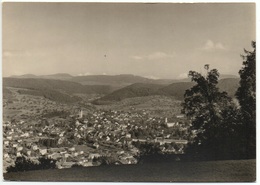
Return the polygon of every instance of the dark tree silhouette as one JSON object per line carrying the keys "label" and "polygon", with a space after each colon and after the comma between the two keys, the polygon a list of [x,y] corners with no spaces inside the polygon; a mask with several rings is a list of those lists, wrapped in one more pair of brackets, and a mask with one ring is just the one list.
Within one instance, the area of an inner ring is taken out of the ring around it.
{"label": "dark tree silhouette", "polygon": [[21,157],[17,157],[14,166],[9,166],[7,169],[8,174],[10,172],[28,171],[34,170],[51,169],[57,168],[56,167],[56,160],[51,159],[42,157],[40,158],[39,159],[39,163],[35,163],[29,159],[28,159],[23,156]]}
{"label": "dark tree silhouette", "polygon": [[209,66],[208,64],[204,66],[208,73],[204,76],[199,73],[194,71],[190,71],[189,75],[192,81],[196,83],[191,89],[186,90],[184,97],[185,97],[183,105],[183,111],[191,121],[192,123],[191,129],[193,134],[192,134],[191,138],[193,138],[189,144],[185,152],[189,155],[193,156],[194,159],[205,160],[226,159],[235,158],[236,153],[235,148],[238,148],[234,145],[236,134],[234,130],[236,125],[236,115],[235,110],[236,108],[231,99],[226,92],[220,92],[217,86],[218,82],[219,74],[217,70],[213,69],[209,71]]}
{"label": "dark tree silhouette", "polygon": [[256,60],[255,62],[256,56],[256,42],[252,42],[253,51],[244,50],[245,54],[246,55],[242,55],[243,61],[243,68],[239,71],[240,77],[240,85],[236,93],[236,96],[240,104],[241,118],[242,125],[240,129],[241,137],[241,147],[244,152],[245,158],[256,158]]}

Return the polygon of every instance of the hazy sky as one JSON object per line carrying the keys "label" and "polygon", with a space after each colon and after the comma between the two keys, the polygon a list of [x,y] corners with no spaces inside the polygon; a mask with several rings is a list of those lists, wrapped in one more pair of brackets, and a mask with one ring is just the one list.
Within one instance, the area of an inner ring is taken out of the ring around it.
{"label": "hazy sky", "polygon": [[178,78],[185,77],[189,70],[203,71],[204,64],[210,64],[210,68],[216,68],[223,74],[237,74],[242,65],[240,54],[243,54],[243,48],[251,49],[251,41],[255,39],[255,4],[251,3],[215,4],[211,3],[197,4],[142,4],[82,3],[3,3],[3,76],[30,74],[41,75],[59,73],[68,73],[74,75],[107,74],[132,74],[156,78]]}

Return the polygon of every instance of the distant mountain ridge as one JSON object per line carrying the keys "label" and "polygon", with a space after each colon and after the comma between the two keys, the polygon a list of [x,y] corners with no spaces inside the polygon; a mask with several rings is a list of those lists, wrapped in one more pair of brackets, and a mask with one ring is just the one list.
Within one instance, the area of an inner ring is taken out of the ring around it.
{"label": "distant mountain ridge", "polygon": [[[50,79],[54,79],[70,81],[79,83],[83,85],[106,85],[113,86],[115,90],[135,83],[149,83],[156,84],[169,85],[173,83],[180,82],[190,82],[190,78],[178,79],[152,79],[140,76],[130,74],[110,75],[97,75],[77,76],[73,76],[69,74],[65,73],[58,73],[56,74],[46,75],[42,75],[38,76],[31,74],[27,74],[19,76],[10,76],[13,78],[35,78]],[[227,75],[223,74],[225,75],[220,75],[220,79],[229,78],[238,78],[237,76],[233,75]]]}
{"label": "distant mountain ridge", "polygon": [[[10,87],[19,88],[18,93],[31,95],[36,96],[41,96],[49,99],[54,101],[66,103],[72,103],[76,102],[81,101],[80,97],[74,95],[79,93],[84,94],[107,94],[112,92],[112,88],[110,86],[102,85],[83,85],[75,82],[53,79],[31,78],[3,78],[3,89],[6,89],[6,87]],[[7,94],[7,90],[3,93]]]}
{"label": "distant mountain ridge", "polygon": [[67,80],[73,78],[73,76],[69,74],[65,73],[55,73],[57,74],[43,75],[39,75],[39,76],[32,74],[16,75],[10,76],[10,78],[36,78],[51,79],[56,79],[65,80],[65,79]]}
{"label": "distant mountain ridge", "polygon": [[74,82],[61,80],[51,79],[31,78],[3,78],[3,86],[5,87],[9,87],[24,88],[34,90],[47,90],[45,89],[64,91],[62,92],[71,93],[85,93],[89,94],[93,93],[102,94],[106,94],[111,92],[111,90],[109,86],[101,85],[84,85]]}
{"label": "distant mountain ridge", "polygon": [[[178,100],[183,100],[185,91],[193,86],[195,82],[191,82],[190,79],[175,80],[169,79],[160,79],[155,80],[133,75],[101,75],[79,76],[74,76],[64,73],[41,76],[37,76],[30,74],[23,75],[18,78],[3,78],[3,87],[9,87],[24,88],[31,91],[22,91],[20,92],[36,95],[46,94],[50,97],[57,97],[61,92],[60,97],[66,98],[67,95],[78,93],[89,94],[99,94],[104,96],[93,102],[96,103],[114,101],[119,101],[128,98],[158,95],[175,97]],[[219,87],[221,91],[226,91],[231,96],[233,97],[239,85],[239,78],[231,75],[227,76],[232,78],[225,78],[227,75],[222,75],[222,79],[219,80],[218,88]],[[74,99],[70,101],[76,100]]]}

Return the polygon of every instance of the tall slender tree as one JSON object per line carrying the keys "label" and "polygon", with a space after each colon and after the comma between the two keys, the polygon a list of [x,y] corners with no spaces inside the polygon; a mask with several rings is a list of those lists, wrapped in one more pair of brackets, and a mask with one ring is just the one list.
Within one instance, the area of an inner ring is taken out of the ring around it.
{"label": "tall slender tree", "polygon": [[244,152],[245,158],[256,158],[256,42],[252,42],[253,51],[244,50],[245,54],[242,55],[243,61],[243,68],[239,71],[240,77],[240,85],[236,92],[236,96],[238,100],[240,105],[241,117],[242,125],[240,129],[241,136],[241,140],[242,148]]}

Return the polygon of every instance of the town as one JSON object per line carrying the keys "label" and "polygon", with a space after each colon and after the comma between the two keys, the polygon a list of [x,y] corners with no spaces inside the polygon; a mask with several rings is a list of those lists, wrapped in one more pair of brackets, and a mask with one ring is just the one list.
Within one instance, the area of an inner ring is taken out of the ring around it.
{"label": "town", "polygon": [[135,144],[137,142],[146,143],[160,143],[160,148],[163,153],[182,154],[188,139],[189,123],[183,115],[173,115],[172,118],[151,116],[147,110],[138,110],[132,107],[129,111],[121,110],[108,110],[83,108],[78,105],[71,105],[54,102],[42,97],[18,94],[17,89],[10,88],[13,97],[8,99],[4,99],[4,116],[3,128],[4,136],[3,140],[4,158],[4,169],[13,165],[17,157],[23,156],[36,163],[39,157],[55,159],[57,168],[69,168],[74,165],[87,166],[95,166],[101,164],[99,158],[106,157],[112,164],[137,164],[137,156],[141,153]]}

